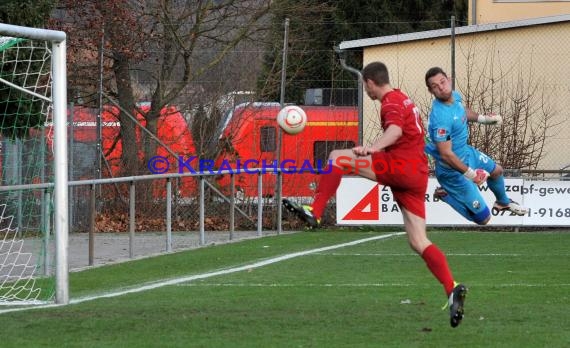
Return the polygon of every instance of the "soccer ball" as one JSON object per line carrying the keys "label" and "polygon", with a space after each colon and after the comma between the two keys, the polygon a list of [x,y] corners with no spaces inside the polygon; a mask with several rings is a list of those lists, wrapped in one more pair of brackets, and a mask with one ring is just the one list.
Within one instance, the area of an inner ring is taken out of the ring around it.
{"label": "soccer ball", "polygon": [[283,107],[277,115],[277,122],[284,132],[291,135],[298,134],[303,130],[306,125],[307,121],[307,117],[305,111],[301,108],[297,106],[292,105]]}

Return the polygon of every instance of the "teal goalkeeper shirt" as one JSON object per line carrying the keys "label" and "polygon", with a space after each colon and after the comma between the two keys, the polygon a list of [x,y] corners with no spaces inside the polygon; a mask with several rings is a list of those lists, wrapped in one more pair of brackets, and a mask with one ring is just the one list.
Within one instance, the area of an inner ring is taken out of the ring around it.
{"label": "teal goalkeeper shirt", "polygon": [[456,91],[452,91],[453,102],[450,104],[446,104],[437,99],[434,99],[428,121],[428,132],[430,141],[425,148],[425,152],[432,156],[436,161],[441,162],[441,158],[435,144],[439,142],[452,141],[452,150],[465,164],[468,154],[468,143],[469,131],[467,123],[467,114],[462,102],[461,95]]}

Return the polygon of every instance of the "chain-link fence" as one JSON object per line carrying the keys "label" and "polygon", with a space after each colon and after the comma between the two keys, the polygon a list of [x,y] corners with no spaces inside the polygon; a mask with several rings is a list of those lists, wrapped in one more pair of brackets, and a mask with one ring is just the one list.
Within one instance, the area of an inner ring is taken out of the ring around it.
{"label": "chain-link fence", "polygon": [[[236,46],[224,63],[186,87],[173,102],[155,110],[144,91],[149,76],[142,74],[131,75],[140,89],[134,108],[124,109],[108,91],[108,86],[100,90],[102,110],[94,103],[79,103],[69,106],[69,179],[76,182],[70,189],[70,232],[86,237],[87,232],[157,233],[163,236],[167,229],[175,235],[206,233],[204,242],[232,239],[232,231],[258,235],[277,228],[276,169],[284,169],[282,195],[310,202],[320,176],[314,172],[324,167],[329,151],[338,148],[349,148],[358,143],[358,115],[354,75],[340,74],[333,47],[322,55],[330,64],[330,80],[291,77],[286,86],[312,86],[304,91],[304,107],[310,121],[304,132],[296,136],[280,134],[274,120],[281,103],[261,97],[257,84],[269,46],[250,43]],[[565,42],[570,25],[564,22],[511,26],[482,25],[456,28],[455,36],[448,29],[368,39],[362,49],[362,65],[375,60],[383,61],[389,67],[392,83],[410,95],[426,117],[432,99],[424,83],[424,74],[431,66],[440,66],[447,71],[469,105],[481,113],[494,111],[503,115],[504,123],[499,127],[474,126],[471,130],[471,143],[489,154],[507,169],[509,175],[546,178],[567,178],[557,169],[567,169],[570,161],[565,149],[570,140],[566,110],[570,110],[570,71],[565,62],[569,47]],[[44,182],[54,174],[46,159],[51,155],[52,133],[49,125],[41,132],[32,132],[24,138],[3,138],[0,153],[3,185],[23,185]],[[43,211],[50,205],[45,196],[47,190],[3,192],[17,226],[45,226],[50,223]],[[379,106],[364,96],[364,140],[371,143],[380,133]],[[295,230],[304,227],[290,213],[283,212],[283,230]],[[134,192],[130,180],[94,185],[83,180],[119,178],[137,176]],[[167,190],[167,181],[157,173],[194,173],[198,175],[170,179],[171,190]],[[334,200],[322,222],[334,225]],[[345,53],[354,60],[360,50],[347,49]],[[220,172],[231,168],[242,168],[233,176]],[[262,175],[261,184],[254,168],[269,169]],[[18,221],[26,216],[36,216],[34,222]],[[348,41],[343,43],[358,45],[362,41]],[[351,63],[358,70],[361,63]],[[278,152],[280,136],[282,150]]]}
{"label": "chain-link fence", "polygon": [[[207,230],[228,230],[228,197],[234,195],[239,209],[235,223],[237,230],[255,228],[257,215],[258,188],[256,168],[262,169],[262,196],[267,207],[263,223],[264,229],[276,229],[275,194],[278,178],[274,173],[278,168],[288,172],[283,175],[282,196],[311,198],[318,178],[316,172],[326,166],[328,153],[333,149],[355,146],[357,136],[357,116],[355,107],[307,105],[306,110],[312,120],[306,131],[316,131],[319,137],[290,136],[283,134],[281,142],[283,151],[277,155],[278,130],[274,119],[280,107],[274,103],[247,103],[233,109],[220,120],[223,126],[220,132],[214,129],[218,141],[210,155],[200,155],[199,146],[207,147],[207,143],[195,141],[189,125],[179,112],[166,113],[159,119],[157,136],[148,135],[143,120],[126,119],[134,124],[140,176],[168,173],[206,174],[205,202],[207,214],[212,214],[205,221]],[[75,181],[124,177],[121,161],[124,155],[123,135],[119,131],[123,124],[106,111],[99,117],[96,109],[72,106],[70,114],[75,118],[69,122],[70,166],[70,180]],[[97,211],[96,228],[100,231],[126,231],[130,198],[128,185],[120,182],[97,186]],[[136,186],[137,231],[164,231],[165,221],[164,214],[167,195],[164,179],[151,179]],[[197,198],[199,194],[198,176],[173,179],[172,200],[173,231],[197,231],[199,224]],[[90,227],[90,194],[88,185],[73,185],[70,193],[72,230],[76,232],[87,231]],[[153,156],[145,156],[142,148],[145,138],[158,144]],[[230,174],[218,174],[231,168],[235,174],[233,194]],[[300,228],[299,222],[286,221],[286,228]],[[211,140],[213,134],[202,134],[204,138]]]}
{"label": "chain-link fence", "polygon": [[[233,225],[236,231],[256,231],[259,226],[259,197],[257,175],[243,172],[233,178],[235,185],[233,193],[230,175],[211,175],[252,159],[249,167],[281,167],[283,160],[293,160],[297,173],[283,175],[283,195],[309,202],[320,177],[309,170],[321,167],[331,149],[353,147],[358,141],[358,120],[355,90],[356,82],[351,74],[340,76],[338,62],[331,65],[329,88],[321,88],[323,80],[303,81],[303,85],[315,85],[313,89],[307,90],[305,108],[311,124],[305,132],[295,137],[282,134],[282,151],[278,152],[279,130],[273,122],[280,105],[274,100],[263,100],[254,92],[267,48],[250,44],[237,48],[227,59],[228,64],[219,67],[204,80],[191,83],[172,104],[155,111],[141,92],[140,100],[132,110],[121,109],[112,97],[102,97],[103,113],[95,104],[70,105],[69,142],[70,181],[182,172],[205,171],[203,222],[201,218],[199,176],[171,179],[172,191],[168,196],[165,179],[154,178],[136,183],[133,226],[130,182],[120,182],[101,185],[75,185],[70,188],[71,232],[88,232],[94,226],[96,232],[164,232],[168,227],[175,233],[196,233],[201,229],[230,239],[229,231]],[[570,24],[554,23],[501,29],[482,25],[457,29],[454,42],[449,30],[404,34],[379,39],[377,44],[363,46],[363,64],[376,60],[384,61],[389,68],[393,85],[408,93],[426,117],[431,101],[423,76],[431,66],[440,66],[448,72],[469,105],[478,112],[501,112],[505,121],[501,127],[476,127],[471,130],[471,142],[514,173],[537,177],[541,170],[554,170],[569,166],[570,160],[564,149],[570,141],[566,111],[570,109],[570,70],[565,63],[568,47],[565,43]],[[262,230],[267,231],[277,229],[276,175],[267,172],[262,179]],[[379,107],[364,96],[364,140],[370,143],[380,132]],[[283,212],[284,230],[299,229],[303,226],[288,213]],[[13,149],[4,141],[3,169],[8,172]],[[5,172],[4,180],[20,178],[21,183],[28,182],[23,173]],[[324,223],[335,223],[334,205],[331,201]],[[145,76],[134,74],[134,78],[144,91]],[[333,47],[322,56],[335,57]],[[232,213],[230,202],[232,195],[235,199],[235,208]],[[298,173],[305,161],[311,166]],[[91,205],[93,194],[96,198],[95,211]],[[48,167],[45,175],[51,175]]]}
{"label": "chain-link fence", "polygon": [[[506,168],[521,170],[556,170],[568,166],[570,159],[565,149],[570,141],[569,122],[567,111],[570,106],[570,90],[569,86],[570,70],[564,60],[569,55],[567,34],[570,30],[570,22],[558,22],[538,24],[528,20],[515,25],[507,23],[457,27],[454,35],[447,29],[381,38],[364,47],[364,63],[380,60],[386,63],[392,75],[393,84],[407,92],[421,110],[426,124],[432,98],[425,85],[424,76],[428,69],[435,66],[443,68],[454,81],[455,87],[464,97],[465,102],[475,111],[481,113],[497,112],[503,116],[504,122],[500,127],[472,126],[470,140],[472,144],[490,155]],[[366,140],[371,142],[380,130],[376,106],[366,100]]]}

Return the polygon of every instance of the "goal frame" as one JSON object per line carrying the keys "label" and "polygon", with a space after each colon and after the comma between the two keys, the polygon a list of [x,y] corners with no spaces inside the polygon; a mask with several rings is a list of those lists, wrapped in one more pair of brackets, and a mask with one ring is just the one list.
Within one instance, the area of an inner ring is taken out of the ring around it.
{"label": "goal frame", "polygon": [[67,143],[67,82],[66,59],[66,32],[60,31],[26,27],[0,23],[0,35],[26,39],[39,40],[50,42],[52,51],[51,62],[51,70],[52,88],[51,101],[53,109],[54,159],[54,229],[56,260],[55,279],[55,303],[64,305],[69,303],[68,244],[69,221],[68,216],[68,166]]}

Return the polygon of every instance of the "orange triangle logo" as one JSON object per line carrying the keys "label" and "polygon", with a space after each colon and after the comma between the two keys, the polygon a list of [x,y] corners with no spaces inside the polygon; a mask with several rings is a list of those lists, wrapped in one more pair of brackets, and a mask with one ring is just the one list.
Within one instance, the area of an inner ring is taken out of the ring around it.
{"label": "orange triangle logo", "polygon": [[379,204],[378,185],[376,185],[346,214],[342,220],[379,220]]}

